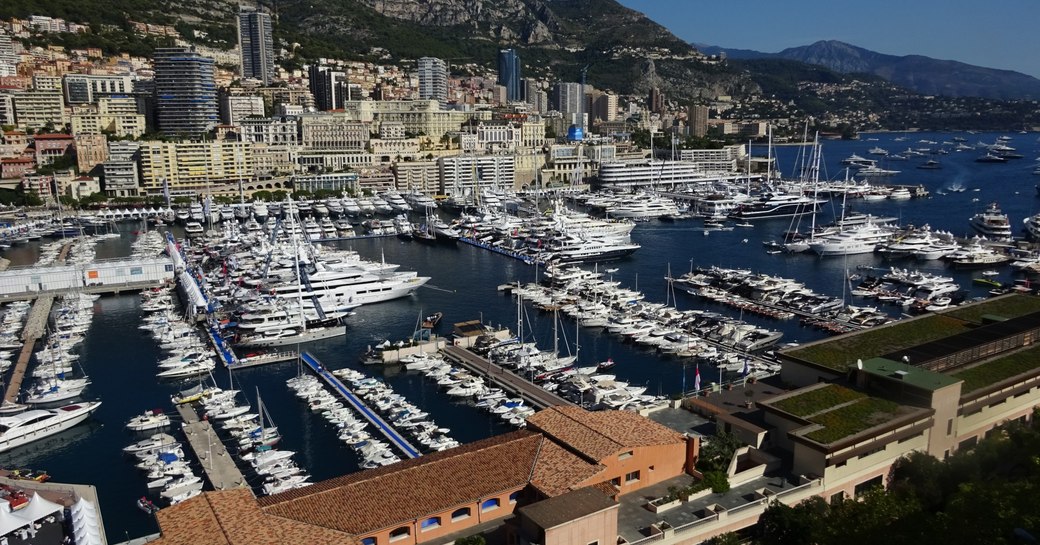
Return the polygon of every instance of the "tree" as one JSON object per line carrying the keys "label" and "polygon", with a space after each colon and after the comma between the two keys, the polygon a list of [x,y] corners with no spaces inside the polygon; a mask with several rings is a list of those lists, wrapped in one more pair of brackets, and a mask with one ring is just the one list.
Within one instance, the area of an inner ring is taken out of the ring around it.
{"label": "tree", "polygon": [[468,536],[461,538],[455,540],[455,545],[486,545],[486,540],[482,534],[473,534],[475,535]]}
{"label": "tree", "polygon": [[793,507],[788,506],[778,501],[772,502],[761,516],[759,522],[762,528],[762,545],[802,545],[808,543],[819,543],[818,537],[824,523],[824,517],[828,510],[826,502],[821,498],[814,496]]}
{"label": "tree", "polygon": [[727,471],[735,451],[743,445],[736,436],[728,432],[719,432],[703,445],[701,449],[698,464],[704,471]]}

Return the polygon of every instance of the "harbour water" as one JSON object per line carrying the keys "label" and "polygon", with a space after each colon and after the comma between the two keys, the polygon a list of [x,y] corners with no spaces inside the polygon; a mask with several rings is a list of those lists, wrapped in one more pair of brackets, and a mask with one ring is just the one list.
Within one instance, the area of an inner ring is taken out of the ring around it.
{"label": "harbour water", "polygon": [[[451,428],[451,436],[464,443],[507,431],[509,427],[481,410],[453,400],[419,374],[398,367],[364,366],[359,358],[369,344],[410,337],[421,317],[439,310],[445,314],[438,333],[449,333],[453,322],[477,319],[515,328],[517,310],[513,299],[495,290],[498,284],[535,281],[537,268],[467,245],[428,245],[382,238],[336,243],[375,260],[383,259],[432,278],[427,286],[407,298],[360,308],[348,321],[348,335],[303,346],[329,368],[353,367],[386,379],[395,390],[430,413],[440,425]],[[104,296],[94,304],[94,320],[81,351],[81,365],[92,380],[88,395],[105,403],[90,422],[50,439],[0,455],[0,466],[26,466],[48,470],[55,480],[97,484],[109,540],[141,536],[158,530],[153,519],[136,508],[135,500],[146,493],[145,478],[121,453],[122,447],[137,439],[123,428],[128,418],[150,408],[169,408],[169,395],[192,384],[159,382],[154,378],[159,350],[152,338],[137,328],[141,314],[138,295]],[[886,262],[876,254],[821,258],[811,254],[766,254],[761,243],[792,227],[789,218],[755,222],[754,227],[704,233],[701,220],[642,223],[631,235],[643,247],[631,257],[607,266],[619,268],[613,279],[645,292],[648,300],[664,302],[670,295],[663,279],[669,271],[677,275],[694,266],[738,267],[797,279],[818,292],[840,297],[847,292],[846,272],[861,267],[912,267],[952,276],[974,296],[985,295],[986,289],[971,284],[978,271],[953,271],[938,262]],[[852,210],[900,217],[902,224],[926,225],[962,236],[970,235],[969,218],[991,202],[998,202],[1017,230],[1025,217],[1040,212],[1035,185],[1040,178],[1031,174],[1038,147],[1035,134],[1013,135],[1010,144],[1026,157],[1003,164],[974,163],[982,151],[954,151],[941,157],[942,170],[916,170],[925,157],[881,165],[903,171],[881,183],[924,186],[932,192],[930,198],[905,201],[851,202]],[[254,401],[258,389],[266,408],[284,436],[279,448],[296,451],[295,460],[318,480],[357,470],[357,458],[320,417],[304,409],[287,388],[284,381],[300,372],[295,361],[236,371],[233,383]],[[634,385],[648,385],[648,393],[673,394],[692,385],[694,369],[596,330],[577,331],[582,366],[612,358],[618,365],[613,372]],[[953,134],[910,133],[869,135],[878,140],[824,142],[824,178],[843,179],[840,161],[854,152],[868,158],[867,150],[876,145],[895,153],[909,147],[922,147],[918,140],[951,141]],[[555,329],[552,316],[527,309],[528,327],[542,348],[552,348],[554,328],[563,352],[574,350],[575,324],[567,319]],[[777,321],[744,314],[746,321],[785,332],[781,342],[807,342],[827,334],[798,325],[797,320]],[[124,225],[123,238],[99,243],[98,258],[126,255],[138,225]],[[675,303],[680,309],[707,308],[734,315],[739,311],[706,303],[680,292]],[[37,244],[15,247],[3,254],[16,265],[33,263]],[[776,148],[780,170],[789,175],[796,163],[797,147]],[[995,141],[996,134],[961,135],[971,143]],[[937,191],[957,183],[967,188],[964,192],[939,195]],[[228,372],[217,369],[215,374],[222,387],[228,387]],[[1009,282],[1014,276],[1006,266],[995,279]],[[837,211],[828,204],[819,221],[826,222]],[[701,368],[703,382],[718,380],[706,368]]]}

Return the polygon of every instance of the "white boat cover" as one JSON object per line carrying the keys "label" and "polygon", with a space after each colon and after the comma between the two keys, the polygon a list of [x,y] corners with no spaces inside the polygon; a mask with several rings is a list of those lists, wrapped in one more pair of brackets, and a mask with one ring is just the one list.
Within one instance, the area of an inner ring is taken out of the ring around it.
{"label": "white boat cover", "polygon": [[18,529],[27,526],[30,522],[16,516],[11,512],[9,504],[6,500],[0,499],[0,536],[5,536]]}

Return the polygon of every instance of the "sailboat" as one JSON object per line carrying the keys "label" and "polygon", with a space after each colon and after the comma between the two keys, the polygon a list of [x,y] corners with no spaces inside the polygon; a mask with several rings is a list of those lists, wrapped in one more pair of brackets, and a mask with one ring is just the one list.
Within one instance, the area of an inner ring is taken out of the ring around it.
{"label": "sailboat", "polygon": [[263,403],[257,387],[256,392],[259,416],[259,426],[244,432],[239,441],[239,448],[243,450],[252,448],[267,447],[272,447],[280,441],[281,437],[278,429],[270,419],[270,416]]}
{"label": "sailboat", "polygon": [[[804,252],[808,251],[815,235],[816,225],[815,226],[817,213],[814,208],[808,238],[799,238],[791,240],[791,233],[789,232],[788,236],[789,240],[785,242],[783,246],[786,251],[794,253]],[[813,200],[816,201],[819,182],[819,169],[821,157],[818,133],[815,137],[810,160],[810,169],[814,191]],[[800,219],[800,216],[796,216],[792,219],[792,223]]]}

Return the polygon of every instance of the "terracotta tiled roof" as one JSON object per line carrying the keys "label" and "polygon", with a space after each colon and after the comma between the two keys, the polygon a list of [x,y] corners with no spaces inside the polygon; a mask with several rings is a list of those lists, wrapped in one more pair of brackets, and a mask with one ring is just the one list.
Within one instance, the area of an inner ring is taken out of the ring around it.
{"label": "terracotta tiled roof", "polygon": [[513,489],[522,488],[530,481],[540,444],[545,440],[541,435],[521,430],[382,468],[345,475],[302,488],[258,499],[262,509],[268,514],[357,535],[398,526],[434,513],[447,510]]}
{"label": "terracotta tiled roof", "polygon": [[156,515],[162,531],[162,538],[151,543],[158,545],[280,545],[286,543],[305,543],[309,545],[351,545],[357,543],[353,538],[339,532],[265,514],[259,507],[248,488],[224,491],[208,492],[172,507],[160,510]]}
{"label": "terracotta tiled roof", "polygon": [[558,406],[543,410],[529,417],[527,423],[533,429],[546,434],[592,462],[597,462],[627,448],[680,443],[684,441],[683,436],[677,432],[637,414],[626,411],[602,411],[590,412],[574,406]]}
{"label": "terracotta tiled roof", "polygon": [[566,493],[600,472],[605,468],[601,465],[590,463],[567,450],[551,440],[544,440],[538,455],[530,485],[546,496],[551,497]]}

